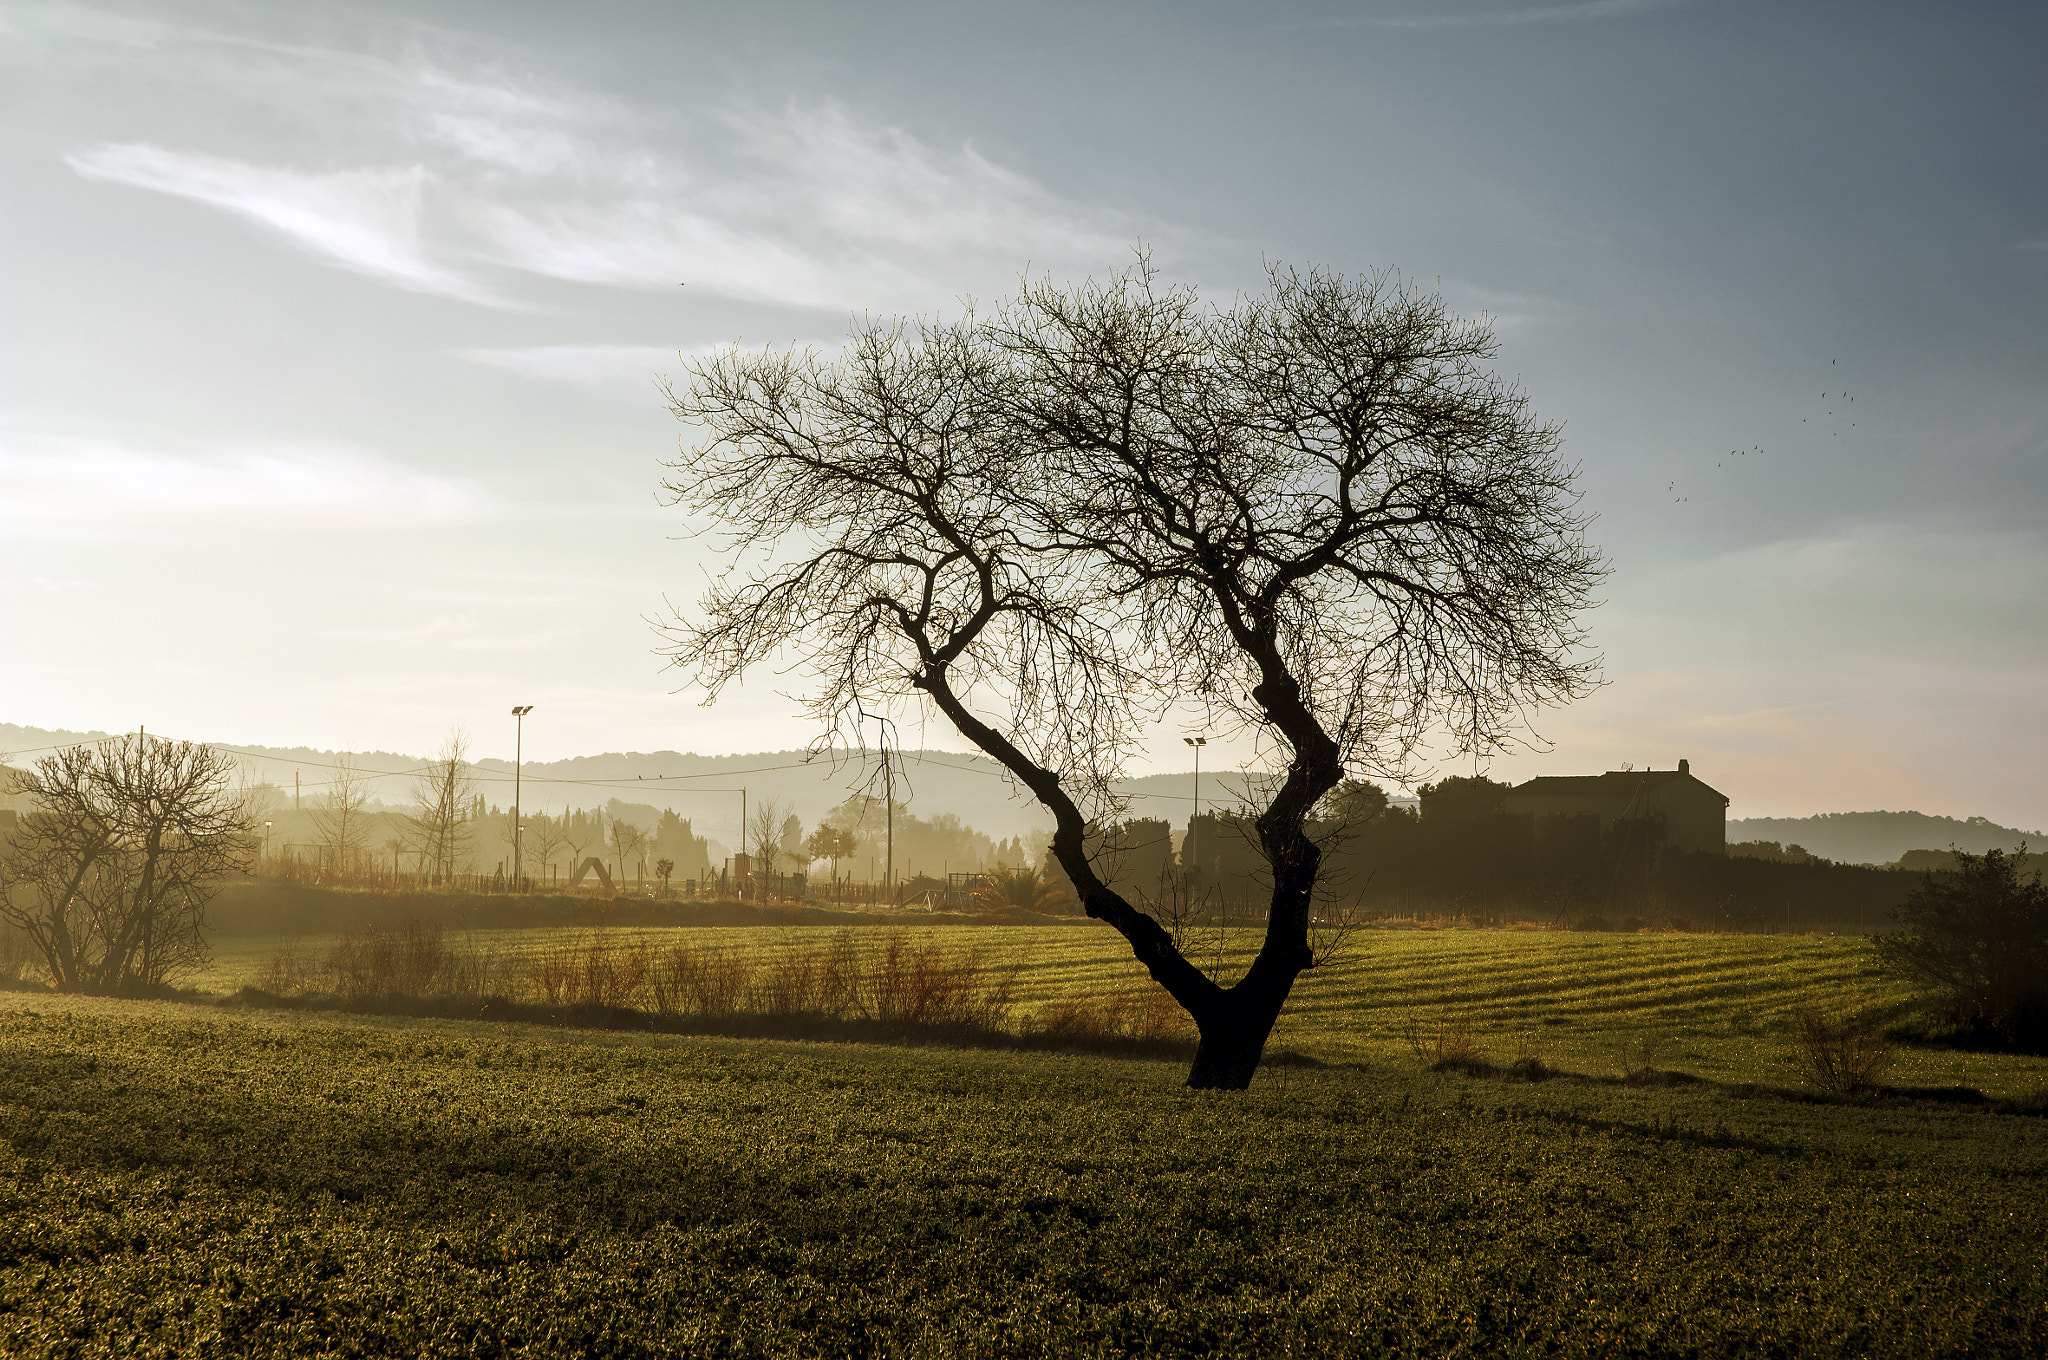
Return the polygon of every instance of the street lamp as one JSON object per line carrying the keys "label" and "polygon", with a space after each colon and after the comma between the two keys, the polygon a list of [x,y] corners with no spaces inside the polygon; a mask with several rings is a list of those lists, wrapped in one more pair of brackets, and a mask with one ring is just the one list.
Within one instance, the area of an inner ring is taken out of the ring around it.
{"label": "street lamp", "polygon": [[264,861],[268,862],[268,842],[270,833],[273,823],[269,820],[265,820],[263,824],[264,829],[263,853],[262,857]]}
{"label": "street lamp", "polygon": [[532,710],[533,705],[514,706],[510,712],[515,718],[515,800],[513,812],[514,836],[513,891],[519,891],[522,868],[521,856],[523,827],[520,823],[520,788],[523,748],[523,717]]}
{"label": "street lamp", "polygon": [[1194,853],[1197,821],[1199,816],[1199,766],[1201,749],[1206,746],[1206,737],[1184,737],[1184,743],[1193,748],[1195,765],[1194,770],[1194,811],[1190,821],[1189,836],[1190,843],[1184,858],[1191,866],[1198,863]]}

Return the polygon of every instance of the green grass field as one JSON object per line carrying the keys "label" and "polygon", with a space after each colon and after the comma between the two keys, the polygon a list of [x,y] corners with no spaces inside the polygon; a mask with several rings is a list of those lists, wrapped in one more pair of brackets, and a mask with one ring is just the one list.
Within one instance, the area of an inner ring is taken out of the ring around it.
{"label": "green grass field", "polygon": [[1013,1356],[1134,1355],[2037,1356],[2048,1344],[2048,1277],[2039,1228],[2048,1210],[2048,1120],[1924,1102],[1821,1104],[1707,1084],[1639,1088],[1565,1078],[1534,1084],[1428,1071],[1411,1062],[1283,1071],[1241,1095],[1185,1092],[1180,1064],[1044,1054],[696,1039],[11,994],[0,998],[0,1350],[25,1355]]}
{"label": "green grass field", "polygon": [[[1409,1034],[1431,1038],[1441,1023],[1462,1024],[1503,1064],[1525,1053],[1573,1071],[1606,1076],[1619,1072],[1623,1045],[1651,1041],[1657,1065],[1724,1082],[1793,1085],[1801,1080],[1791,1036],[1794,1017],[1803,1006],[1896,1018],[1910,1005],[1910,993],[1872,972],[1863,941],[1852,937],[1658,934],[1616,935],[1516,930],[1376,930],[1355,934],[1336,963],[1303,976],[1271,1045],[1333,1063],[1406,1061],[1412,1057]],[[1021,1013],[1056,998],[1109,988],[1150,987],[1120,938],[1105,928],[938,927],[910,934],[979,952],[988,965],[1020,964]],[[2048,1079],[2048,1059],[1902,1047],[1890,1075],[1895,1085],[1966,1085],[2006,1099],[2024,1095]],[[510,953],[598,941],[715,940],[765,954],[796,940],[823,940],[832,928],[771,927],[733,930],[478,931],[467,946]],[[222,995],[260,980],[283,942],[275,937],[223,940],[199,987]],[[1259,939],[1254,931],[1232,931],[1221,943],[1225,974],[1248,963]],[[1218,945],[1214,932],[1190,938],[1198,960],[1213,964]],[[326,945],[317,939],[297,942],[309,954]]]}

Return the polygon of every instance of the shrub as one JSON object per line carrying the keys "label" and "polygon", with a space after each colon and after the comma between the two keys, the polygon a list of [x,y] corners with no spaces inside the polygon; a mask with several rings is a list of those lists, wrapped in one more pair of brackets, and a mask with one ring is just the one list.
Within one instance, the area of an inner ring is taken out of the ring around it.
{"label": "shrub", "polygon": [[333,946],[326,965],[334,991],[353,1004],[381,996],[424,996],[437,994],[453,969],[454,958],[439,925],[411,919],[394,928],[372,924],[360,933],[346,936]]}
{"label": "shrub", "polygon": [[1664,1045],[1662,1036],[1651,1030],[1634,1036],[1624,1036],[1619,1047],[1619,1062],[1624,1080],[1632,1084],[1656,1083],[1660,1076],[1658,1062]]}
{"label": "shrub", "polygon": [[1068,998],[1044,1004],[1031,1019],[1027,1032],[1063,1044],[1087,1047],[1131,1043],[1150,1045],[1196,1037],[1192,1021],[1163,988],[1149,981],[1096,997]]}
{"label": "shrub", "polygon": [[31,974],[42,971],[37,953],[27,933],[8,923],[0,923],[0,988],[15,988],[30,982]]}
{"label": "shrub", "polygon": [[2018,858],[1995,849],[1981,855],[1954,850],[1954,869],[1928,874],[1905,902],[1889,914],[1902,930],[1872,941],[1884,969],[1935,990],[1954,1022],[1966,1029],[1989,1029],[2014,1046],[2038,1051],[2048,1044],[2048,893],[2037,870],[2028,882],[2021,881]]}
{"label": "shrub", "polygon": [[1795,1038],[1811,1079],[1823,1090],[1839,1095],[1875,1089],[1887,1074],[1893,1057],[1893,1045],[1866,1023],[1850,1019],[1837,1019],[1813,1008],[1800,1011],[1795,1021]]}

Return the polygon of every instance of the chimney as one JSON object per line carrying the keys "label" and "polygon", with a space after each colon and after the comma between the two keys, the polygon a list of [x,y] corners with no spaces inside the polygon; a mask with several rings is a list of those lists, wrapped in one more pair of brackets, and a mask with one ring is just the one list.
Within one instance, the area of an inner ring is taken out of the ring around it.
{"label": "chimney", "polygon": [[1681,758],[1678,763],[1677,769],[1679,774],[1684,775],[1689,775],[1689,760]]}

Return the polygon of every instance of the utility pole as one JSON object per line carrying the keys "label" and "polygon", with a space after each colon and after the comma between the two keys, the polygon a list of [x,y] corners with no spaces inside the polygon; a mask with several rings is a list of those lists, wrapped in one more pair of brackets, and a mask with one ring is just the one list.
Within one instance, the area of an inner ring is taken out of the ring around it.
{"label": "utility pole", "polygon": [[514,706],[510,712],[515,718],[515,796],[513,812],[513,836],[514,844],[512,884],[514,893],[520,890],[522,867],[521,855],[523,827],[521,823],[520,804],[521,776],[523,761],[523,717],[532,710],[532,705]]}
{"label": "utility pole", "polygon": [[1201,750],[1206,746],[1206,736],[1198,737],[1184,737],[1184,743],[1194,750],[1194,769],[1193,792],[1194,810],[1189,825],[1188,844],[1184,849],[1184,859],[1190,867],[1199,863],[1194,853],[1200,804],[1199,799],[1199,766]]}
{"label": "utility pole", "polygon": [[893,872],[893,769],[888,748],[885,742],[882,749],[884,767],[886,800],[885,809],[886,840],[885,883],[891,890],[892,900],[895,883]]}

